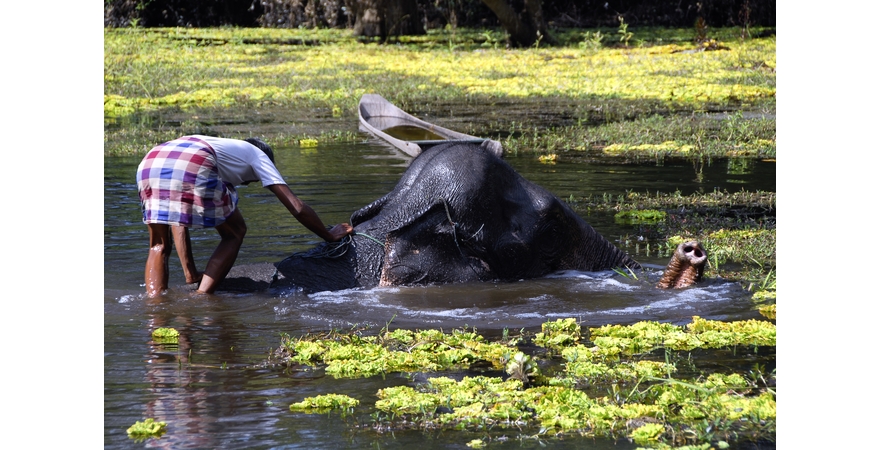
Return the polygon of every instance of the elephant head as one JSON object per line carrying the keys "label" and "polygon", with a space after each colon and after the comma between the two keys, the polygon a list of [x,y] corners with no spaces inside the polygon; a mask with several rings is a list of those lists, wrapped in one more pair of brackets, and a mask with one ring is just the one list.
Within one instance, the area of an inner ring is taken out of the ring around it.
{"label": "elephant head", "polygon": [[377,273],[360,273],[362,284],[398,285],[534,278],[559,270],[602,270],[620,266],[635,268],[640,266],[622,251],[606,240],[553,194],[522,177],[508,164],[483,145],[450,143],[431,148],[415,158],[394,189],[387,195],[354,213],[351,220],[356,232],[383,243],[380,255],[371,250],[368,255],[361,255],[366,242],[358,246],[358,262],[377,269]]}

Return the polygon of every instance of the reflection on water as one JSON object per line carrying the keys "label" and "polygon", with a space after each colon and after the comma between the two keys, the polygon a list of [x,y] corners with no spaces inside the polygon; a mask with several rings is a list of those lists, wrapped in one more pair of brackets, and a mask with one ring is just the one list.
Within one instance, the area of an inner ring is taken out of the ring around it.
{"label": "reflection on water", "polygon": [[[104,273],[105,349],[105,448],[132,447],[124,431],[137,421],[150,417],[169,423],[164,438],[145,442],[145,446],[175,448],[357,448],[460,447],[478,434],[403,432],[385,435],[356,425],[368,422],[378,389],[410,382],[406,376],[397,374],[358,380],[335,380],[318,371],[288,371],[264,365],[272,349],[279,345],[281,332],[292,334],[365,326],[376,331],[390,322],[392,327],[449,329],[468,325],[491,337],[505,328],[534,330],[547,320],[574,316],[588,326],[652,320],[686,323],[693,315],[722,320],[756,317],[747,293],[736,283],[713,281],[682,291],[660,291],[652,287],[666,256],[636,257],[649,266],[635,281],[609,272],[592,273],[572,272],[513,283],[484,283],[440,286],[385,288],[306,294],[294,290],[246,294],[196,295],[181,286],[184,277],[175,257],[171,259],[170,293],[155,303],[144,298],[142,285],[147,238],[138,203],[134,172],[140,158],[105,158],[105,269]],[[390,191],[408,163],[406,158],[378,144],[352,144],[309,149],[277,148],[278,166],[294,191],[315,208],[327,224],[348,221],[352,212]],[[624,193],[628,190],[655,192],[757,189],[775,191],[775,166],[758,161],[748,166],[720,162],[703,166],[699,182],[692,164],[657,166],[600,166],[568,162],[546,165],[531,157],[507,158],[526,177],[544,186],[563,198]],[[319,243],[317,238],[300,226],[270,192],[257,186],[242,188],[240,204],[249,229],[238,263],[274,262]],[[345,393],[362,401],[354,416],[292,414],[288,406],[307,397],[330,392]],[[195,257],[202,266],[218,242],[215,230],[198,230],[192,233]],[[587,220],[608,238],[633,232],[604,216],[588,216]],[[158,327],[174,327],[182,333],[177,347],[153,343],[149,334]],[[506,433],[512,439],[501,447],[539,448],[537,441],[515,439],[519,432]],[[589,440],[589,446],[632,448],[630,443]],[[577,439],[553,442],[553,446],[577,448],[587,444]]]}
{"label": "reflection on water", "polygon": [[442,140],[444,138],[424,128],[408,125],[401,125],[382,130],[382,131],[395,138],[408,141],[427,140]]}

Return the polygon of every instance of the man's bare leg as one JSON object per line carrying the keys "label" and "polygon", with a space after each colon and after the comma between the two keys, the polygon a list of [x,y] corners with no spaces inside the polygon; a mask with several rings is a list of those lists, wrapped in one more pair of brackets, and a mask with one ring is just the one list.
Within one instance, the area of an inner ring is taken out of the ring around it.
{"label": "man's bare leg", "polygon": [[149,298],[155,297],[161,294],[168,286],[168,262],[171,251],[171,237],[170,226],[163,224],[152,224],[148,224],[150,245],[148,256],[145,268],[145,278],[146,292]]}
{"label": "man's bare leg", "polygon": [[171,229],[175,247],[182,266],[187,284],[199,282],[202,276],[198,271],[196,267],[193,255],[189,231],[188,227],[178,226],[172,226]]}
{"label": "man's bare leg", "polygon": [[216,228],[221,237],[221,241],[209,260],[201,280],[198,291],[204,293],[213,293],[221,281],[225,278],[235,261],[247,230],[246,224],[240,212],[237,208],[224,222]]}

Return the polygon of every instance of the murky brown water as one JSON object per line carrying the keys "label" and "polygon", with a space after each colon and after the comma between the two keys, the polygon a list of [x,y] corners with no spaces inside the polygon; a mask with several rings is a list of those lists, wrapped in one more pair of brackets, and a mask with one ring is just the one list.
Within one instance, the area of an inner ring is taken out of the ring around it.
{"label": "murky brown water", "polygon": [[[284,332],[295,336],[306,332],[367,325],[377,330],[393,319],[393,326],[415,328],[475,327],[485,335],[496,336],[504,329],[535,329],[548,320],[574,316],[589,326],[652,320],[686,323],[694,315],[723,320],[755,317],[748,294],[736,284],[714,281],[686,291],[662,291],[651,288],[661,270],[649,270],[636,282],[607,272],[559,274],[542,279],[503,284],[490,283],[406,288],[385,288],[312,294],[284,291],[253,294],[220,294],[212,298],[192,296],[185,290],[173,288],[160,302],[149,301],[142,296],[147,233],[142,222],[133,175],[140,158],[105,158],[105,255],[104,259],[105,365],[105,448],[156,447],[179,448],[389,448],[463,448],[465,443],[484,434],[465,432],[407,432],[381,433],[356,425],[368,422],[378,389],[412,382],[403,374],[354,380],[336,380],[317,371],[291,373],[261,366]],[[330,224],[348,220],[352,212],[390,191],[408,162],[401,154],[375,142],[308,148],[276,148],[279,168],[294,190]],[[543,185],[561,197],[623,193],[627,190],[655,192],[757,189],[775,191],[774,163],[754,163],[745,168],[722,161],[703,168],[702,181],[696,181],[694,166],[686,163],[662,166],[602,166],[571,162],[544,165],[529,157],[507,158],[526,178]],[[269,191],[254,185],[241,189],[241,207],[249,229],[238,263],[274,262],[319,242],[296,222]],[[330,392],[345,393],[361,400],[362,407],[350,416],[290,413],[288,406],[306,397]],[[134,445],[124,430],[149,416],[169,423],[164,438]],[[193,231],[196,260],[203,266],[217,242],[215,230]],[[150,332],[161,325],[177,328],[183,335],[178,349],[151,344]],[[619,449],[635,447],[631,443],[571,438],[549,441],[555,447],[580,448],[586,445]],[[609,216],[597,215],[584,218],[611,240],[633,231],[615,224]],[[511,439],[492,448],[539,448],[541,441],[519,438],[538,431],[498,431]],[[662,266],[668,257],[654,253],[635,255],[640,262]],[[171,286],[184,282],[177,258],[172,258]]]}

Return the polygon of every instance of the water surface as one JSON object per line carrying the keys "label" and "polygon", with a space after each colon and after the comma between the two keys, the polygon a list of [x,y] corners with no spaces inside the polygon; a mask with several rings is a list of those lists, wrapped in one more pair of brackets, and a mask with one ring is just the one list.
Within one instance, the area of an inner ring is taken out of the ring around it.
{"label": "water surface", "polygon": [[[105,316],[104,437],[106,448],[156,447],[179,448],[392,448],[462,448],[466,442],[485,434],[465,432],[379,432],[367,426],[378,389],[413,382],[405,373],[357,380],[335,380],[319,371],[287,371],[265,364],[272,350],[279,345],[281,332],[295,336],[312,331],[359,328],[377,331],[380,327],[431,328],[475,327],[486,336],[499,336],[504,328],[536,330],[544,321],[574,316],[588,326],[654,320],[685,324],[695,315],[711,319],[730,320],[756,317],[748,293],[735,283],[713,280],[682,292],[652,289],[668,256],[656,253],[634,255],[648,267],[635,281],[610,272],[565,272],[540,279],[506,283],[479,283],[439,286],[382,288],[306,294],[293,290],[197,297],[184,287],[179,262],[172,256],[170,293],[158,301],[143,297],[143,274],[148,234],[141,220],[134,174],[139,158],[105,158],[104,305]],[[638,166],[594,165],[572,161],[543,165],[532,156],[510,156],[507,160],[525,176],[564,198],[606,194],[618,195],[631,191],[692,193],[742,189],[775,191],[775,164],[755,162],[745,167],[722,160],[699,168],[689,163]],[[349,220],[351,213],[390,191],[408,164],[407,157],[375,141],[313,148],[276,148],[277,165],[295,193],[312,206],[328,225]],[[238,264],[275,261],[318,244],[319,239],[300,226],[270,192],[255,185],[240,188],[240,206],[249,226]],[[351,416],[291,413],[288,406],[306,397],[330,392],[347,394],[359,399],[362,406]],[[131,424],[149,417],[169,423],[164,438],[134,445],[124,432]],[[196,261],[203,266],[218,241],[215,230],[197,230],[192,233]],[[584,217],[611,241],[634,230],[614,223],[606,213]],[[634,448],[627,442],[569,438],[551,444],[560,447]],[[492,432],[509,440],[493,447],[539,448],[543,443],[515,430]],[[181,331],[181,344],[175,348],[152,343],[150,331],[165,325]],[[415,374],[417,380],[429,375]]]}

